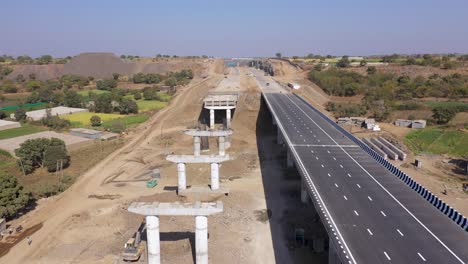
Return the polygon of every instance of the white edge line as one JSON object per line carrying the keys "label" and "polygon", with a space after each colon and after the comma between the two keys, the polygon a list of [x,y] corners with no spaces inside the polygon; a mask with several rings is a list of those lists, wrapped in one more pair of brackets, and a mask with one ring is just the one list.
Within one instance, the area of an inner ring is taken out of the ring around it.
{"label": "white edge line", "polygon": [[350,257],[354,263],[357,263],[352,254],[348,246],[331,215],[321,196],[311,179],[311,178],[306,169],[295,149],[292,145],[292,143],[289,138],[289,137],[286,132],[282,125],[279,121],[275,111],[274,110],[271,106],[269,101],[267,97],[264,93],[264,97],[270,109],[274,114],[276,121],[277,125],[279,125],[281,130],[287,141],[291,146],[292,151],[294,156],[295,155],[298,162],[300,163],[299,166],[303,172],[309,179],[308,183],[310,183],[314,189],[332,223],[344,245]]}
{"label": "white edge line", "polygon": [[[428,228],[413,214],[395,197],[379,182],[364,168],[346,151],[341,147],[340,147],[344,153],[346,153],[349,158],[351,159],[365,172],[394,200],[410,215],[430,234],[442,245],[461,263],[465,264],[465,262],[458,257],[450,248],[446,245]],[[336,144],[338,145],[338,143],[323,129],[302,109],[288,96],[286,97],[300,110],[323,132]]]}

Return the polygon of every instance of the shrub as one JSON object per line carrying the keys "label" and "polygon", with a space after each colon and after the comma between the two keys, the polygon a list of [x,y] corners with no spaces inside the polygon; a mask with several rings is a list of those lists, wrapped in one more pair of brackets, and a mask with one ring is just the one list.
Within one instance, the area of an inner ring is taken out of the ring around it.
{"label": "shrub", "polygon": [[140,92],[138,92],[134,94],[134,98],[135,100],[139,100],[142,99],[142,96]]}
{"label": "shrub", "polygon": [[93,127],[100,126],[102,124],[102,120],[101,120],[100,116],[94,115],[90,118],[90,122]]}
{"label": "shrub", "polygon": [[42,124],[55,130],[61,130],[70,127],[71,124],[69,120],[59,118],[58,116],[47,116],[42,119]]}
{"label": "shrub", "polygon": [[3,119],[7,117],[7,115],[4,111],[0,111],[0,119]]}
{"label": "shrub", "polygon": [[26,206],[30,199],[30,194],[24,190],[22,186],[17,181],[16,177],[2,173],[0,176],[0,218],[10,218],[14,216],[20,210]]}
{"label": "shrub", "polygon": [[134,113],[134,114],[138,113],[138,106],[135,101],[128,99],[122,99],[120,103],[119,104],[119,110],[120,114],[129,114]]}
{"label": "shrub", "polygon": [[83,103],[83,97],[76,92],[72,90],[69,90],[64,93],[64,102],[65,106],[72,107],[82,107]]}

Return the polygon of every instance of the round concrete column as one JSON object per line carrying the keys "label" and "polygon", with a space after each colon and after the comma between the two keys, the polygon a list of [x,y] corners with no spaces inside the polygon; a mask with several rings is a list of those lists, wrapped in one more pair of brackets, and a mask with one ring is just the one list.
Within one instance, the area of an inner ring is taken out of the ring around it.
{"label": "round concrete column", "polygon": [[199,156],[200,154],[200,145],[201,140],[199,136],[195,136],[193,137],[194,143],[194,154],[195,156]]}
{"label": "round concrete column", "polygon": [[306,189],[306,185],[305,184],[304,179],[301,179],[301,202],[307,204],[309,202],[309,198],[308,193]]}
{"label": "round concrete column", "polygon": [[221,136],[219,138],[218,144],[219,142],[219,155],[224,156],[225,154],[225,139],[226,141],[225,137]]}
{"label": "round concrete column", "polygon": [[181,190],[185,190],[186,188],[186,174],[185,163],[179,163],[177,164],[178,176],[178,189]]}
{"label": "round concrete column", "polygon": [[231,127],[231,109],[226,109],[226,127],[229,128]]}
{"label": "round concrete column", "polygon": [[215,123],[215,111],[214,109],[210,109],[210,129],[214,129]]}
{"label": "round concrete column", "polygon": [[195,225],[196,229],[195,234],[195,242],[196,260],[196,264],[207,264],[208,262],[208,224],[207,217],[205,216],[196,216],[195,219]]}
{"label": "round concrete column", "polygon": [[160,241],[159,220],[158,216],[146,216],[147,241],[148,255],[148,264],[160,264]]}
{"label": "round concrete column", "polygon": [[219,164],[217,163],[211,163],[211,188],[212,190],[216,190],[219,189]]}

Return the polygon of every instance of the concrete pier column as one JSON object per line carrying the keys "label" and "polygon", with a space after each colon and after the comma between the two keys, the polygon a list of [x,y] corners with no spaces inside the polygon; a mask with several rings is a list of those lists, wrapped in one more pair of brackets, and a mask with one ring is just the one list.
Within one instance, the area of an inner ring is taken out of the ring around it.
{"label": "concrete pier column", "polygon": [[146,216],[147,243],[148,259],[148,264],[160,264],[160,239],[159,220],[158,216]]}
{"label": "concrete pier column", "polygon": [[229,128],[231,127],[231,109],[226,109],[226,127]]}
{"label": "concrete pier column", "polygon": [[196,264],[208,264],[208,227],[207,216],[196,216],[195,219],[195,242],[196,260]]}
{"label": "concrete pier column", "polygon": [[225,142],[226,141],[225,137],[221,136],[219,138],[218,145],[219,143],[218,149],[219,147],[219,154],[220,156],[224,156],[225,154],[225,147],[226,149]]}
{"label": "concrete pier column", "polygon": [[284,143],[284,139],[281,131],[279,127],[277,129],[277,144],[281,144],[280,145]]}
{"label": "concrete pier column", "polygon": [[185,163],[177,163],[178,177],[178,189],[181,190],[185,190],[186,188],[186,174]]}
{"label": "concrete pier column", "polygon": [[301,202],[305,204],[307,204],[309,201],[309,197],[308,192],[307,192],[305,183],[303,177],[301,180]]}
{"label": "concrete pier column", "polygon": [[288,148],[287,153],[287,167],[290,168],[294,166],[294,164],[291,152]]}
{"label": "concrete pier column", "polygon": [[214,128],[215,124],[215,111],[214,109],[210,109],[210,129],[214,129],[215,127]]}
{"label": "concrete pier column", "polygon": [[195,156],[199,156],[200,154],[201,145],[199,144],[201,144],[201,140],[199,136],[195,136],[193,137],[194,143],[194,154]]}
{"label": "concrete pier column", "polygon": [[219,164],[217,163],[211,163],[211,188],[212,190],[216,190],[219,189]]}
{"label": "concrete pier column", "polygon": [[336,250],[335,246],[331,239],[330,238],[329,245],[328,263],[331,264],[341,264],[341,262],[337,253]]}

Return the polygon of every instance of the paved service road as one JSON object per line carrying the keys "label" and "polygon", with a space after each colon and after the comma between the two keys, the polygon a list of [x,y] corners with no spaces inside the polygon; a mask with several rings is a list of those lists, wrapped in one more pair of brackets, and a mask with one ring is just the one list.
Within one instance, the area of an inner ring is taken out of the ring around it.
{"label": "paved service road", "polygon": [[264,97],[279,126],[285,133],[284,137],[295,159],[296,165],[307,183],[310,197],[319,201],[323,208],[316,208],[323,212],[322,219],[328,228],[330,238],[338,247],[340,257],[343,262],[356,263],[468,263],[468,233],[410,188],[324,119],[309,105],[297,97],[288,93],[264,93]]}

